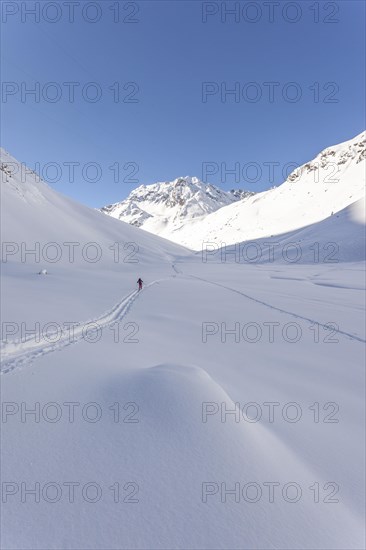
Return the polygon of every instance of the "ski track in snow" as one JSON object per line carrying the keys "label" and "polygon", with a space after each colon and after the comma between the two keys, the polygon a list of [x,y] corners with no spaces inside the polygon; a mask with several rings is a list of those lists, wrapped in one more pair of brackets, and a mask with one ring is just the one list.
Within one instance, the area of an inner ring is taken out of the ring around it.
{"label": "ski track in snow", "polygon": [[[121,320],[126,316],[134,302],[142,292],[135,290],[126,296],[108,312],[98,318],[90,320],[75,327],[72,337],[69,331],[65,331],[61,337],[57,341],[53,342],[36,341],[33,337],[21,342],[10,342],[2,347],[2,361],[0,374],[6,374],[27,364],[31,364],[37,357],[45,355],[54,351],[58,351],[67,346],[78,342],[84,339],[85,326],[95,323],[99,329],[104,329],[116,322]],[[243,292],[225,285],[192,275],[188,275],[189,278],[195,279],[204,283],[213,285],[243,296],[243,297],[275,311],[309,322],[313,324],[317,324],[327,330],[329,330],[330,326],[315,320],[287,310],[285,310],[253,297]],[[332,325],[331,330],[339,334],[360,342],[366,343],[360,336],[337,329]],[[175,273],[173,277],[185,274],[172,263],[172,268]],[[152,283],[145,285],[144,289],[148,288],[159,281],[153,281]]]}
{"label": "ski track in snow", "polygon": [[317,324],[326,330],[331,330],[336,333],[347,337],[351,339],[356,340],[363,343],[366,343],[366,340],[354,334],[352,334],[342,330],[336,329],[334,325],[326,324],[290,311],[282,309],[269,303],[250,296],[243,292],[216,282],[211,281],[195,276],[191,275],[189,276],[193,278],[199,280],[203,282],[217,286],[238,294],[250,300],[274,310],[275,310],[281,313],[286,314],[299,319],[307,321],[313,324]]}
{"label": "ski track in snow", "polygon": [[116,322],[121,320],[126,316],[134,302],[145,289],[158,282],[157,280],[149,284],[141,291],[135,290],[126,296],[108,312],[96,319],[90,320],[75,327],[72,336],[69,331],[65,331],[61,337],[55,342],[36,341],[33,337],[22,342],[10,342],[4,345],[1,351],[2,359],[0,374],[6,374],[27,364],[31,364],[37,357],[42,356],[54,351],[58,351],[67,346],[78,342],[84,339],[84,335],[85,327],[90,324],[95,324],[102,329],[106,328]]}

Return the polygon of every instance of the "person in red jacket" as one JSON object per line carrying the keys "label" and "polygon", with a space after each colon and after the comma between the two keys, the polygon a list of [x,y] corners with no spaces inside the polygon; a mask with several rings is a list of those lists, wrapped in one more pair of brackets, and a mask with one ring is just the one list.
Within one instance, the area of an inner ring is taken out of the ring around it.
{"label": "person in red jacket", "polygon": [[138,288],[139,292],[142,288],[142,286],[143,282],[141,278],[139,278],[137,282],[139,286],[139,290]]}

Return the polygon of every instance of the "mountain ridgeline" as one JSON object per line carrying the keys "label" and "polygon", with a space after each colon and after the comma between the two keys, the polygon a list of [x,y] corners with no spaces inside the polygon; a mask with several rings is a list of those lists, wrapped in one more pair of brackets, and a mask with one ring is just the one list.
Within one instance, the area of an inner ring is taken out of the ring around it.
{"label": "mountain ridgeline", "polygon": [[365,184],[366,134],[364,132],[350,140],[327,148],[313,159],[293,171],[282,185],[261,193],[239,190],[224,191],[209,183],[204,183],[196,177],[181,177],[172,181],[139,186],[123,201],[101,208],[103,213],[195,250],[200,250],[203,242],[213,242],[219,245],[231,244],[286,233],[320,222],[364,197]]}

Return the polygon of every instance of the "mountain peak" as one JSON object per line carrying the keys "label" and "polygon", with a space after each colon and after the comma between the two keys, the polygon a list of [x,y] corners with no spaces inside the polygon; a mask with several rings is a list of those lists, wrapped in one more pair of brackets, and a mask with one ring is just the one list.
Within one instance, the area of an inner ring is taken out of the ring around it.
{"label": "mountain peak", "polygon": [[101,211],[114,217],[140,227],[148,225],[152,231],[155,226],[160,227],[172,224],[172,231],[190,220],[199,218],[253,194],[253,192],[240,190],[224,191],[211,184],[202,182],[197,176],[182,176],[170,181],[159,182],[148,185],[141,185],[130,193],[128,197],[120,202],[103,207]]}

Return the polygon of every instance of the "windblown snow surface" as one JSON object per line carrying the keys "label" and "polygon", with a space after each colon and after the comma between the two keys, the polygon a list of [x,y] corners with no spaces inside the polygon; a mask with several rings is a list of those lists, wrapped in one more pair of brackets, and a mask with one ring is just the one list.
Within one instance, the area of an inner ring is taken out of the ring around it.
{"label": "windblown snow surface", "polygon": [[[244,242],[225,250],[215,246],[202,253],[193,253],[173,243],[75,203],[53,191],[31,174],[22,182],[19,164],[3,151],[1,161],[9,166],[2,175],[3,262],[2,267],[2,432],[1,461],[2,495],[1,536],[3,549],[364,549],[364,384],[365,334],[364,301],[364,205],[361,200],[319,223],[250,244]],[[136,291],[136,281],[140,275],[146,284],[141,292]],[[40,259],[24,252],[39,247]],[[74,322],[74,331],[64,327]]]}

